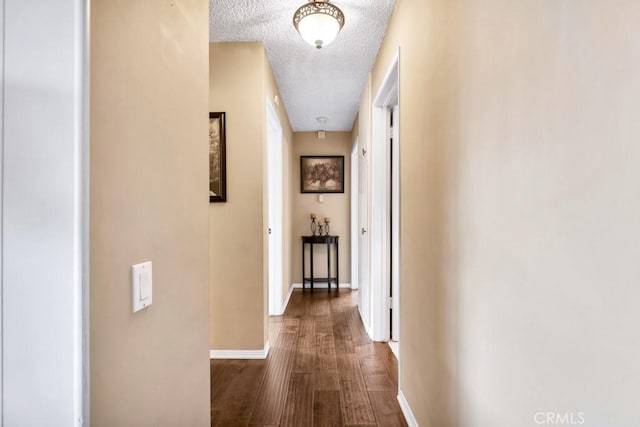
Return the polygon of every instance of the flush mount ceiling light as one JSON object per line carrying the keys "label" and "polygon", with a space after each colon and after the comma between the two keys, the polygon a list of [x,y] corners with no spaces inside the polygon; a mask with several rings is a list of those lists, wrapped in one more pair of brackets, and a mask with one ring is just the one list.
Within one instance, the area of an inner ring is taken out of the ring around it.
{"label": "flush mount ceiling light", "polygon": [[308,3],[298,8],[293,17],[293,22],[294,26],[305,42],[319,49],[331,43],[336,37],[344,25],[344,14],[340,9],[327,1],[323,1],[309,0]]}
{"label": "flush mount ceiling light", "polygon": [[317,117],[316,120],[319,124],[326,124],[328,122],[328,118],[323,116],[319,116],[321,117]]}

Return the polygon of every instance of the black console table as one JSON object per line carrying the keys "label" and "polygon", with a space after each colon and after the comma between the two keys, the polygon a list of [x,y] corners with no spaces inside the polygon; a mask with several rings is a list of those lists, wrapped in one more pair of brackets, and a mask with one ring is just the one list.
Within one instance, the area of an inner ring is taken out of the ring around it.
{"label": "black console table", "polygon": [[[305,284],[309,281],[311,291],[313,294],[314,286],[314,282],[327,282],[328,286],[328,292],[331,292],[331,283],[335,281],[336,287],[336,291],[339,292],[339,253],[338,242],[339,236],[331,235],[326,236],[301,236],[302,240],[302,278],[303,292],[305,289]],[[321,278],[315,278],[314,273],[313,252],[314,244],[325,244],[327,248],[327,277]],[[305,278],[305,247],[308,243],[310,247],[310,276]],[[331,246],[335,246],[336,262],[335,277],[331,277]]]}

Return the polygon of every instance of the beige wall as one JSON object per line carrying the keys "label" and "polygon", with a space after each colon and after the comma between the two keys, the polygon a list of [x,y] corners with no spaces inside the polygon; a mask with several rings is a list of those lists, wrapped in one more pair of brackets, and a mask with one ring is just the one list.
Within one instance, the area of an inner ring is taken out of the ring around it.
{"label": "beige wall", "polygon": [[264,100],[262,95],[264,86],[264,58],[262,45],[258,43],[210,43],[210,111],[225,111],[226,117],[227,203],[211,203],[209,210],[210,226],[210,247],[211,349],[255,350],[264,348],[264,318],[263,271],[265,267],[263,259],[263,190]]}
{"label": "beige wall", "polygon": [[[91,271],[90,336],[91,426],[209,426],[208,298],[207,131],[208,7],[204,0],[177,0],[169,2],[94,0],[91,5],[91,52],[90,267]],[[148,260],[153,261],[153,305],[132,315],[130,265]]]}
{"label": "beige wall", "polygon": [[[292,199],[293,210],[292,217],[292,256],[291,260],[292,272],[292,282],[297,283],[302,283],[301,256],[301,235],[310,235],[310,213],[316,213],[318,218],[331,217],[330,229],[331,235],[339,235],[340,283],[350,283],[350,166],[350,158],[352,143],[352,137],[350,132],[326,132],[326,139],[322,140],[317,138],[317,132],[297,132],[293,134],[292,178],[291,183],[293,192]],[[319,203],[318,194],[300,193],[300,159],[301,155],[343,155],[345,168],[345,193],[324,194],[324,203]],[[315,247],[314,252],[315,277],[326,277],[326,247]]]}
{"label": "beige wall", "polygon": [[400,105],[402,212],[401,387],[421,426],[533,426],[536,411],[583,414],[586,426],[640,424],[635,397],[640,387],[636,361],[640,358],[638,267],[640,230],[640,199],[637,192],[640,125],[636,115],[640,108],[640,39],[636,38],[639,2],[505,1],[399,0],[372,75],[374,95],[396,47],[401,46]]}
{"label": "beige wall", "polygon": [[[262,43],[210,43],[210,111],[226,111],[227,171],[227,203],[211,203],[209,210],[210,228],[211,348],[217,350],[258,350],[264,348],[268,335],[268,268],[266,232],[267,225],[266,170],[266,97],[273,100],[277,90]],[[283,105],[276,107],[283,129],[285,161],[290,152],[291,130]],[[286,186],[283,190],[285,204],[283,223],[290,218],[290,204]],[[289,258],[285,256],[283,262],[285,281],[289,276]],[[290,250],[286,239],[284,249],[285,255]]]}

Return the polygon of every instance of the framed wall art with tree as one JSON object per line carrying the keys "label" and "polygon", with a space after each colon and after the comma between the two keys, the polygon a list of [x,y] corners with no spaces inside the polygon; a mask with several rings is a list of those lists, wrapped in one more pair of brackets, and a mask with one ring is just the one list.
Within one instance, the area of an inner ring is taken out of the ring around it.
{"label": "framed wall art with tree", "polygon": [[300,177],[301,193],[344,193],[344,156],[301,156],[300,161]]}

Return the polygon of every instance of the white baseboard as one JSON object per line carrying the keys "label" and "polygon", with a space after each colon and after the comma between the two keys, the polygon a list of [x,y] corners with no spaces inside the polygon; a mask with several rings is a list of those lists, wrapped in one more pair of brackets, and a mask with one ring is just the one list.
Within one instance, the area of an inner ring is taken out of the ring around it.
{"label": "white baseboard", "polygon": [[265,359],[269,353],[270,347],[269,342],[267,342],[263,350],[210,350],[210,359]]}
{"label": "white baseboard", "polygon": [[[314,282],[314,289],[327,289],[328,287],[328,283],[326,282]],[[340,283],[340,289],[353,289],[351,284],[349,283]],[[298,289],[302,289],[302,283],[293,283],[292,288]],[[310,288],[310,284],[308,283],[305,285],[308,290]],[[332,283],[332,289],[336,288],[335,287],[335,283]]]}
{"label": "white baseboard", "polygon": [[408,426],[411,427],[420,427],[401,389],[399,391],[397,398],[398,401]]}
{"label": "white baseboard", "polygon": [[387,343],[390,348],[392,352],[395,356],[398,361],[399,359],[399,342],[397,341],[391,341],[391,340],[387,342]]}
{"label": "white baseboard", "polygon": [[290,285],[289,291],[283,304],[282,303],[282,307],[280,315],[283,315],[286,310],[287,307],[292,294],[294,289],[294,284]]}

